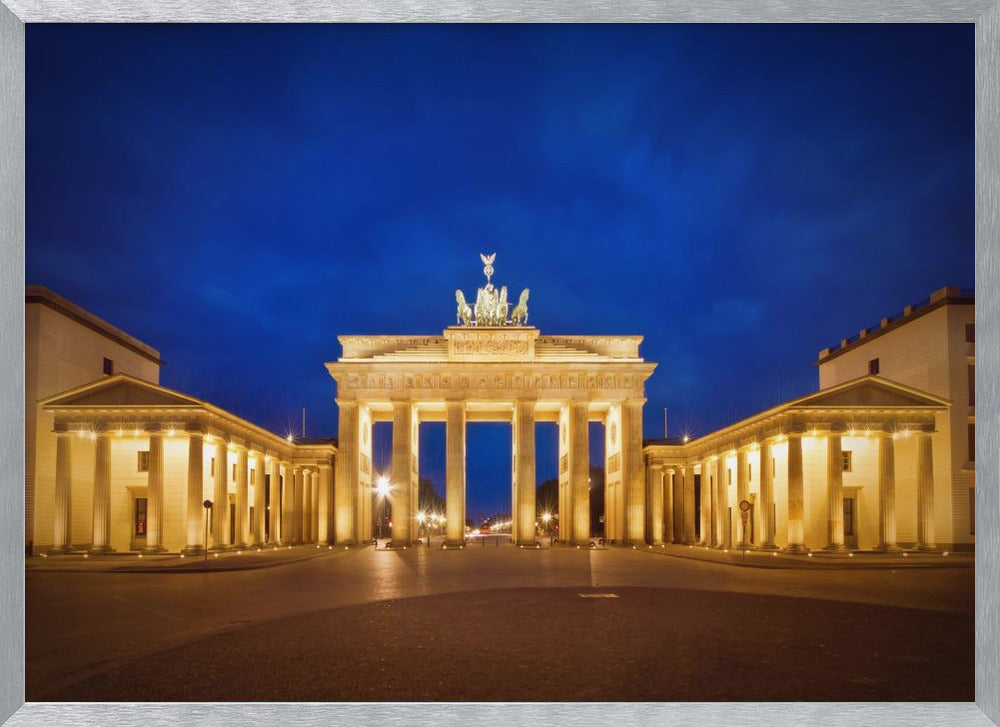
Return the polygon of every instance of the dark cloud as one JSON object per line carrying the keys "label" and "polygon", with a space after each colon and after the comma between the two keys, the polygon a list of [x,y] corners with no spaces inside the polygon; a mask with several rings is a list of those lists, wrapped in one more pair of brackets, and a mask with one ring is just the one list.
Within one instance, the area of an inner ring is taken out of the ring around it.
{"label": "dark cloud", "polygon": [[[550,333],[642,333],[645,357],[660,364],[648,388],[647,433],[661,435],[663,405],[677,428],[699,434],[816,387],[815,352],[946,284],[973,284],[973,26],[75,26],[35,25],[27,33],[27,274],[161,349],[166,362],[163,382],[213,401],[280,433],[296,427],[305,406],[310,434],[336,433],[335,389],[322,364],[338,356],[337,333],[437,332],[453,320],[455,288],[472,295],[480,279],[479,252],[497,252],[497,279],[514,290],[531,288],[531,322]],[[470,508],[486,510],[506,501],[509,484],[507,442],[501,429],[478,425],[470,447]],[[555,454],[539,450],[539,478],[555,473]],[[441,490],[443,465],[430,452],[422,459]]]}

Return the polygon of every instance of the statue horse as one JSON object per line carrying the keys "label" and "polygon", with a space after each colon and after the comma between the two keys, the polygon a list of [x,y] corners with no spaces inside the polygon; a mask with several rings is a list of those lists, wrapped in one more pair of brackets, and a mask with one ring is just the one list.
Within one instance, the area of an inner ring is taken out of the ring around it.
{"label": "statue horse", "polygon": [[473,314],[472,309],[466,301],[463,292],[460,290],[456,290],[456,300],[458,305],[456,317],[456,324],[460,323],[467,326],[470,324]]}
{"label": "statue horse", "polygon": [[529,297],[529,289],[525,288],[521,293],[518,304],[515,307],[511,315],[511,323],[518,326],[527,324],[528,314],[527,302]]}

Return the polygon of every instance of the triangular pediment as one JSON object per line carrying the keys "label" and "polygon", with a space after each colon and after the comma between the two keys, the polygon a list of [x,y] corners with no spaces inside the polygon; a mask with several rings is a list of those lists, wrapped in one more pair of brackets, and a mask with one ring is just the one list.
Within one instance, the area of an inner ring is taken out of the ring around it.
{"label": "triangular pediment", "polygon": [[133,406],[189,406],[202,404],[198,400],[160,386],[124,375],[120,374],[49,397],[41,402],[48,408],[62,407]]}
{"label": "triangular pediment", "polygon": [[798,400],[792,404],[797,407],[824,408],[857,407],[934,407],[939,408],[950,404],[948,400],[926,392],[875,376],[867,376],[862,378],[826,389]]}

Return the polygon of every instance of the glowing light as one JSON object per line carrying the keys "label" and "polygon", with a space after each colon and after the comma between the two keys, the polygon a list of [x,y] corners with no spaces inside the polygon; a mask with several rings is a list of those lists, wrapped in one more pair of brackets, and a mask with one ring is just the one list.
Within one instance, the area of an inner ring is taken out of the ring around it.
{"label": "glowing light", "polygon": [[289,433],[286,438],[287,442],[292,443],[294,440],[293,434]]}
{"label": "glowing light", "polygon": [[854,553],[849,553],[848,556],[852,558],[854,557]]}
{"label": "glowing light", "polygon": [[376,485],[376,492],[379,496],[384,497],[388,496],[391,492],[391,488],[388,477],[384,475],[382,475],[377,478]]}
{"label": "glowing light", "polygon": [[424,524],[427,519],[427,516],[425,512],[422,511],[417,513],[416,519],[420,524]]}
{"label": "glowing light", "polygon": [[851,437],[855,436],[855,430],[852,428],[848,430],[848,436],[852,436]]}
{"label": "glowing light", "polygon": [[683,443],[687,443],[689,441],[689,437],[686,433],[682,438]]}
{"label": "glowing light", "polygon": [[182,559],[185,558],[185,554],[181,553],[179,557]]}
{"label": "glowing light", "polygon": [[117,436],[119,437],[123,436],[124,433],[122,429],[118,428],[116,431]]}
{"label": "glowing light", "polygon": [[168,437],[173,437],[175,434],[175,430],[171,428],[172,429],[168,429],[167,434]]}
{"label": "glowing light", "polygon": [[137,555],[139,556],[137,557],[141,559],[143,556],[142,552]]}
{"label": "glowing light", "polygon": [[550,521],[552,517],[550,513],[546,512],[542,514],[542,521],[546,523]]}
{"label": "glowing light", "polygon": [[133,434],[136,438],[137,437],[140,435],[140,431],[139,429],[135,429],[133,432]]}
{"label": "glowing light", "polygon": [[89,439],[94,440],[98,439],[97,438],[97,435],[95,431],[94,433],[93,431],[89,433]]}

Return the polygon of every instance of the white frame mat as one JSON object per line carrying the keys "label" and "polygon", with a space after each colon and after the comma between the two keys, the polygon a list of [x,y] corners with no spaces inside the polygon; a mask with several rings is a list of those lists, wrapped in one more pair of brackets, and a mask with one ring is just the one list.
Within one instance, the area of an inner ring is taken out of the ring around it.
{"label": "white frame mat", "polygon": [[[523,0],[349,0],[337,3],[305,0],[0,0],[0,313],[0,482],[0,711],[0,720],[9,725],[215,725],[408,725],[418,723],[443,725],[547,723],[558,715],[561,724],[735,724],[747,727],[879,725],[885,727],[924,725],[968,727],[1000,724],[1000,454],[998,427],[1000,370],[997,334],[1000,269],[1000,0]],[[976,390],[979,396],[977,486],[975,703],[763,703],[447,704],[25,703],[23,510],[24,462],[24,329],[23,312],[25,221],[25,22],[262,22],[975,22],[976,118],[976,269],[978,353]]]}

